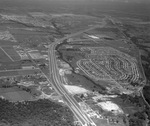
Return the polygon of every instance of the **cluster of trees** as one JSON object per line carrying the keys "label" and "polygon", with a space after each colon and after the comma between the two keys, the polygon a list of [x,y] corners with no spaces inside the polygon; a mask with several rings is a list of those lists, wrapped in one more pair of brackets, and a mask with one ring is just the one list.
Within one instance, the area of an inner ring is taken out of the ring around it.
{"label": "cluster of trees", "polygon": [[[129,115],[129,126],[144,126],[144,122],[147,123],[147,120],[149,117],[149,113],[148,115],[147,110],[146,107],[144,110],[140,112],[138,110],[136,113]],[[148,118],[147,118],[147,117],[148,117]]]}
{"label": "cluster of trees", "polygon": [[[123,25],[125,26],[124,29],[125,29],[124,32],[125,33],[127,37],[129,37],[134,44],[142,50],[146,52],[148,54],[146,55],[141,55],[141,59],[142,61],[146,61],[148,63],[146,64],[142,64],[147,80],[150,81],[150,52],[147,48],[147,46],[145,46],[139,45],[142,43],[140,42],[145,43],[149,43],[150,37],[147,33],[148,33],[149,27],[144,26],[142,27],[135,26],[131,25]],[[145,120],[145,116],[144,115],[146,115],[147,115],[148,119],[150,120],[150,107],[144,104],[144,102],[139,102],[141,101],[141,97],[140,99],[137,95],[137,97],[132,97],[128,98],[129,101],[135,105],[144,106],[144,108],[142,112],[134,114],[131,118],[130,116],[130,122],[129,122],[131,126],[142,126],[141,121],[141,120]],[[150,90],[150,86],[147,82],[147,84],[143,89],[144,96],[148,103],[150,104],[150,100],[149,99],[150,97],[149,92],[150,94],[149,88]],[[136,83],[131,83],[131,85],[135,86],[138,84]],[[126,95],[124,98],[127,97]],[[150,122],[149,123],[148,125],[150,125]],[[132,37],[131,35],[132,33]],[[144,114],[143,116],[143,112]]]}
{"label": "cluster of trees", "polygon": [[12,126],[14,125],[17,126],[22,126],[22,124],[29,122],[30,124],[30,126],[73,126],[73,121],[74,123],[72,112],[66,107],[62,106],[58,104],[45,99],[43,99],[36,101],[29,101],[13,103],[3,99],[0,99],[0,124],[5,121],[6,122]]}
{"label": "cluster of trees", "polygon": [[132,105],[142,108],[144,104],[142,97],[138,96],[132,96],[124,94],[123,94],[119,96],[121,97],[120,98],[124,101],[122,102],[129,103]]}
{"label": "cluster of trees", "polygon": [[146,100],[150,105],[150,86],[148,85],[143,88],[143,93]]}
{"label": "cluster of trees", "polygon": [[129,121],[129,126],[143,126],[143,121],[140,120],[135,118],[131,118]]}
{"label": "cluster of trees", "polygon": [[143,97],[137,96],[135,96],[133,97],[129,95],[124,94],[120,96],[122,98],[123,102],[127,103],[131,103],[130,104],[137,107],[137,112],[135,112],[131,114],[130,114],[128,118],[129,118],[129,126],[143,126],[144,122],[147,122],[147,119],[150,119],[150,108],[148,108],[148,105],[147,107],[142,98]]}

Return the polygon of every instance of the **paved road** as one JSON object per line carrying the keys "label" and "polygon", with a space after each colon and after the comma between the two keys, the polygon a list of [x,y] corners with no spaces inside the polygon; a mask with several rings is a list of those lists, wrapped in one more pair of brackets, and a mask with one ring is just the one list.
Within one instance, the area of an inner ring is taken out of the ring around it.
{"label": "paved road", "polygon": [[77,105],[75,104],[74,103],[68,94],[68,92],[64,88],[62,83],[60,77],[57,67],[57,62],[56,60],[54,48],[55,48],[55,42],[54,44],[50,46],[50,52],[49,50],[50,57],[49,55],[50,59],[51,60],[49,60],[51,64],[50,65],[52,74],[51,77],[54,83],[53,84],[53,85],[58,93],[62,95],[64,99],[67,104],[71,109],[78,119],[79,120],[80,120],[83,125],[88,122],[88,119],[86,119]]}
{"label": "paved road", "polygon": [[58,70],[56,57],[55,53],[55,49],[58,44],[63,43],[63,41],[74,36],[76,36],[88,31],[92,30],[96,28],[102,27],[105,25],[99,26],[101,25],[97,25],[95,26],[94,26],[88,29],[75,33],[74,33],[63,38],[55,41],[55,42],[50,45],[49,46],[48,54],[49,56],[49,65],[50,77],[52,80],[53,81],[52,84],[55,90],[62,96],[63,96],[63,98],[66,103],[72,111],[77,118],[82,124],[86,126],[86,125],[91,124],[92,126],[96,126],[95,124],[90,117],[87,117],[89,116],[81,111],[83,110],[81,110],[79,105],[72,95],[71,96],[63,85],[63,81],[62,83],[61,78]]}
{"label": "paved road", "polygon": [[[45,76],[49,82],[53,87],[57,93],[61,96],[68,106],[72,111],[76,117],[82,124],[86,126],[87,125],[85,125],[88,121],[84,119],[84,117],[79,115],[78,111],[75,106],[74,103],[70,102],[70,97],[68,100],[68,95],[65,94],[66,90],[64,87],[65,91],[65,92],[61,89],[61,85],[60,87],[61,82],[58,83],[57,77],[56,79],[55,76],[57,75],[52,76],[52,73],[58,74],[59,82],[60,80],[60,78],[59,73],[57,69],[56,61],[55,52],[55,48],[57,44],[56,42],[54,43],[52,43],[49,48],[49,50],[53,50],[52,51],[48,51],[49,59],[49,66],[50,76],[46,76],[48,75],[46,74],[40,69],[39,69]],[[37,68],[38,68],[38,66],[34,60],[30,57],[28,53],[24,50],[26,52],[30,59]],[[53,62],[53,58],[55,62],[54,64]],[[54,80],[53,78],[54,76]]]}

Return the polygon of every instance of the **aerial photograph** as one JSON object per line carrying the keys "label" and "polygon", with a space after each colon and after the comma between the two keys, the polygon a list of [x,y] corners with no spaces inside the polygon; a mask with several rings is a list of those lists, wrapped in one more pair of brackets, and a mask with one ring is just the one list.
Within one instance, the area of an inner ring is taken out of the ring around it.
{"label": "aerial photograph", "polygon": [[0,126],[150,126],[150,0],[0,0]]}

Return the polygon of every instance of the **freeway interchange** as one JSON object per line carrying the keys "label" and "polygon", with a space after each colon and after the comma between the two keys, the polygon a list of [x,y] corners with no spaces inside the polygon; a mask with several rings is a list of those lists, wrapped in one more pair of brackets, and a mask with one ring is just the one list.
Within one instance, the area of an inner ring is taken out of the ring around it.
{"label": "freeway interchange", "polygon": [[55,53],[55,49],[58,44],[63,43],[63,41],[69,38],[74,36],[79,35],[90,30],[94,29],[98,27],[104,27],[102,26],[97,25],[95,26],[94,26],[88,29],[75,33],[74,33],[63,38],[55,41],[55,42],[49,45],[48,55],[49,57],[49,67],[50,77],[52,82],[51,82],[54,88],[58,94],[62,96],[63,99],[68,106],[72,111],[76,117],[83,126],[96,126],[96,125],[88,115],[87,115],[81,110],[79,105],[72,95],[70,95],[63,85],[63,82],[61,81],[61,77],[59,73],[57,65],[57,61]]}

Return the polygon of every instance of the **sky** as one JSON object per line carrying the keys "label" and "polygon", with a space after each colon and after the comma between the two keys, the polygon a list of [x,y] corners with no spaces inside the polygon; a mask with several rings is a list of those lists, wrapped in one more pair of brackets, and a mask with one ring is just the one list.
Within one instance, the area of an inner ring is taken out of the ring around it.
{"label": "sky", "polygon": [[[76,2],[81,1],[94,1],[92,2],[96,1],[100,1],[99,2],[103,1],[112,2],[118,2],[129,3],[133,2],[138,3],[142,3],[149,2],[150,4],[150,0],[19,0],[20,1],[29,1],[30,3],[30,1],[34,2],[32,1],[36,2],[41,1],[45,2],[46,1],[46,2],[57,1],[62,1],[60,2],[65,1],[72,1]],[[17,0],[0,0],[1,1],[11,1],[12,2]]]}
{"label": "sky", "polygon": [[[48,1],[94,1],[92,2],[96,1],[100,1],[99,2],[103,1],[112,2],[116,2],[129,3],[150,3],[150,0],[45,0]],[[40,0],[38,1],[42,1],[44,0]],[[33,0],[35,1],[37,0]]]}
{"label": "sky", "polygon": [[[132,2],[137,2],[135,3],[140,2],[140,3],[145,2],[150,2],[150,0],[64,0],[67,1],[108,1],[113,2],[117,1],[118,2],[126,2],[124,3],[129,2],[129,3]],[[45,0],[48,1],[65,1],[63,0]],[[37,0],[33,0],[35,1]],[[41,1],[43,0],[39,0]]]}
{"label": "sky", "polygon": [[[117,13],[122,12],[128,14],[134,13],[135,14],[146,15],[150,16],[150,0],[0,0],[0,11],[6,10],[8,9],[12,11],[16,11],[18,13],[20,13],[26,11],[42,11],[54,13],[85,13],[89,14],[97,12],[108,11],[114,11]],[[149,4],[145,4],[145,2],[149,2]],[[17,11],[19,8],[22,11]]]}

